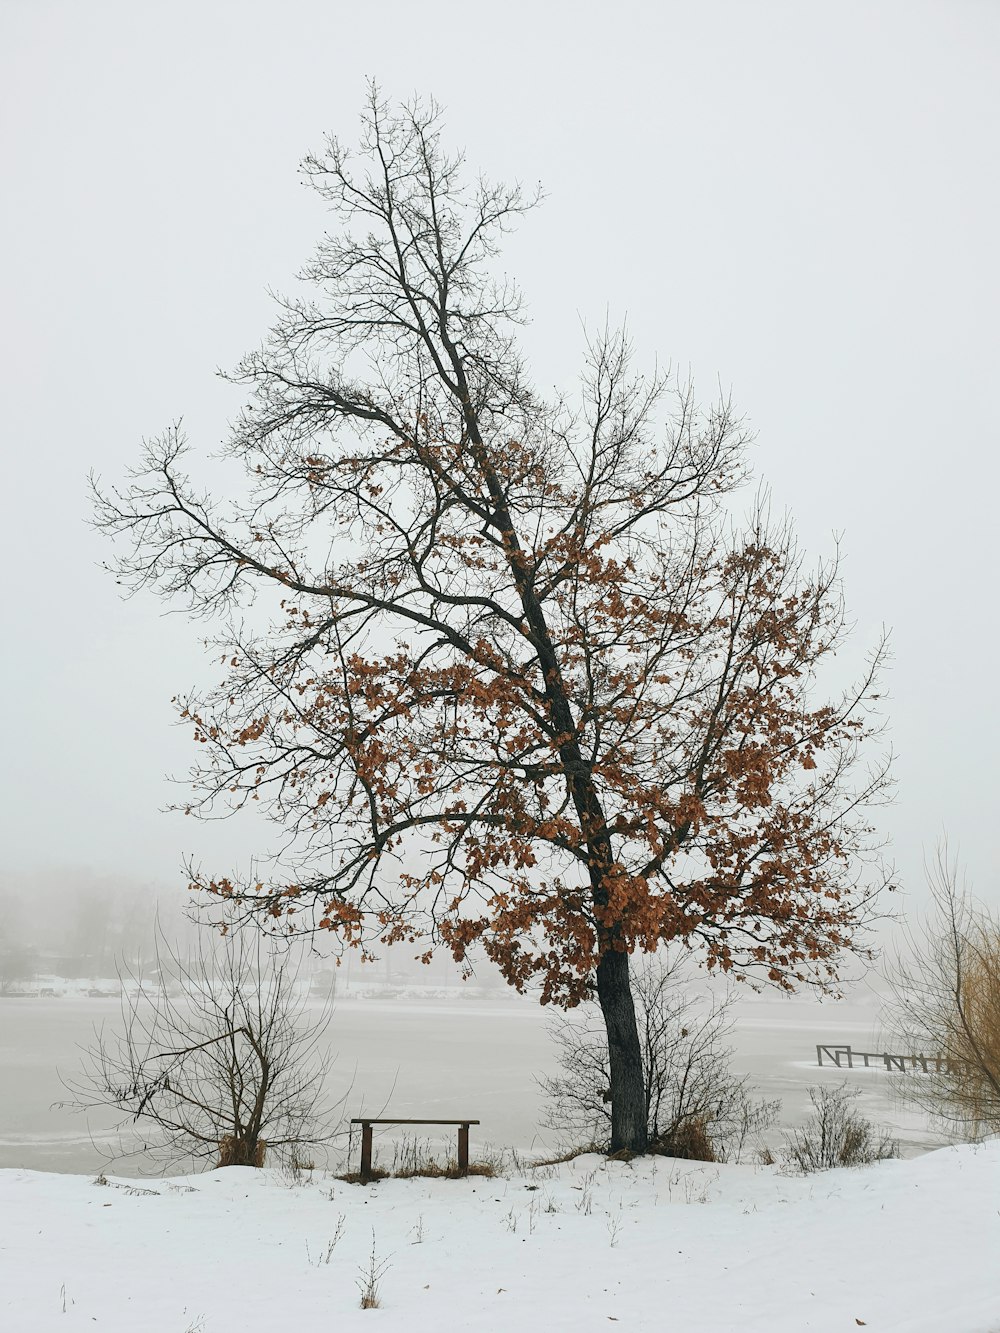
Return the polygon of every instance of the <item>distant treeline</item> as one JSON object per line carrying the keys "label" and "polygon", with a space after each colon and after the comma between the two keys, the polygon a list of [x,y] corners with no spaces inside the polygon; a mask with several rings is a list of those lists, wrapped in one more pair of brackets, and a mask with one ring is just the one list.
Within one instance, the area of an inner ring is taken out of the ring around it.
{"label": "distant treeline", "polygon": [[[201,927],[187,915],[194,903],[182,886],[173,887],[116,876],[101,876],[85,870],[70,869],[23,876],[7,875],[0,883],[0,994],[23,989],[42,976],[69,979],[114,978],[119,970],[151,965],[154,961],[157,920],[164,938],[183,949],[186,941],[193,942]],[[400,945],[385,950],[377,961],[365,964],[350,950],[336,969],[329,940],[321,940],[322,950],[309,955],[305,967],[314,987],[375,982],[391,985],[412,983],[449,986],[459,983],[459,968],[445,951],[441,951],[426,965],[416,960],[413,946]],[[482,960],[476,968],[475,985],[505,989],[493,965]]]}

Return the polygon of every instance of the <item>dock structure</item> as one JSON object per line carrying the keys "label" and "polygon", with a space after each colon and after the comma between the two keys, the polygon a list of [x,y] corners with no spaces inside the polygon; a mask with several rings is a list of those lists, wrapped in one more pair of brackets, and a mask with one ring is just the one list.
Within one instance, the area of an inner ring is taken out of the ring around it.
{"label": "dock structure", "polygon": [[850,1044],[816,1044],[817,1065],[824,1068],[824,1060],[837,1068],[869,1068],[874,1061],[875,1067],[894,1072],[961,1073],[968,1062],[960,1059],[946,1056],[926,1056],[922,1054],[909,1054],[899,1055],[886,1052],[873,1052],[856,1050]]}

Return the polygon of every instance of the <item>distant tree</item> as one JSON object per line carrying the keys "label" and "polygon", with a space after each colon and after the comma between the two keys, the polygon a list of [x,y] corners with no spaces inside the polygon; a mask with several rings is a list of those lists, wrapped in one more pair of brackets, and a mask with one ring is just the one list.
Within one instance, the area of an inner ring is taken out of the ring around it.
{"label": "distant tree", "polygon": [[[392,112],[372,90],[356,158],[334,139],[303,170],[340,223],[303,272],[315,298],[285,299],[269,338],[232,377],[253,391],[225,449],[246,476],[246,498],[212,499],[187,478],[186,445],[178,427],[150,443],[124,491],[95,488],[98,525],[133,544],[114,567],[126,587],[150,587],[224,623],[217,646],[227,668],[218,690],[177,700],[203,755],[189,812],[259,801],[284,832],[284,857],[264,879],[192,873],[193,885],[288,929],[326,931],[361,949],[400,940],[446,945],[460,962],[477,940],[515,988],[539,979],[542,1001],[571,1006],[596,991],[608,1034],[613,1148],[645,1149],[646,1125],[641,1050],[628,973],[628,953],[683,939],[713,968],[791,988],[805,979],[828,983],[885,877],[863,812],[886,787],[886,768],[858,769],[879,648],[859,685],[834,701],[811,702],[816,669],[839,645],[846,625],[834,567],[805,572],[789,532],[758,506],[743,532],[730,532],[724,498],[743,480],[746,432],[726,402],[701,415],[687,386],[635,372],[626,335],[608,332],[588,344],[579,405],[544,400],[530,384],[513,336],[523,314],[518,290],[492,267],[502,236],[536,200],[514,186],[462,182],[462,159],[442,149],[438,109],[416,103]],[[251,633],[234,613],[251,596],[269,594],[272,628]]]}
{"label": "distant tree", "polygon": [[330,1060],[319,1048],[331,1016],[329,1007],[310,1010],[298,992],[295,967],[287,953],[277,954],[262,939],[238,931],[226,938],[205,931],[189,956],[161,942],[150,974],[122,973],[122,1030],[101,1035],[86,1053],[83,1073],[67,1081],[77,1110],[109,1105],[146,1130],[145,1151],[165,1161],[206,1160],[218,1165],[263,1166],[266,1154],[286,1160],[332,1138],[333,1129],[323,1087]]}
{"label": "distant tree", "polygon": [[0,939],[0,995],[17,992],[34,979],[38,970],[38,961],[36,951],[28,945],[16,941]]}
{"label": "distant tree", "polygon": [[26,904],[26,896],[19,885],[8,882],[0,882],[0,994],[7,994],[20,989],[23,983],[33,978],[37,969],[37,954],[30,941],[35,932]]}
{"label": "distant tree", "polygon": [[[732,991],[707,1003],[694,991],[689,956],[678,951],[648,958],[632,969],[632,988],[637,1010],[646,1100],[647,1139],[650,1151],[676,1157],[696,1157],[706,1160],[739,1160],[748,1146],[754,1146],[777,1117],[781,1102],[755,1099],[748,1077],[733,1073],[730,1035],[735,1021],[732,1012],[735,997]],[[592,1145],[607,1149],[611,1140],[610,1075],[607,1044],[590,1002],[553,1021],[549,1031],[556,1045],[559,1073],[538,1080],[548,1103],[547,1122],[567,1148]]]}
{"label": "distant tree", "polygon": [[909,1053],[929,1056],[928,1071],[908,1071],[896,1080],[897,1093],[937,1119],[951,1134],[970,1141],[1000,1130],[1000,917],[973,899],[959,880],[957,868],[944,847],[939,850],[928,876],[934,906],[926,920],[912,929],[890,975],[894,998],[890,1005],[889,1025]]}

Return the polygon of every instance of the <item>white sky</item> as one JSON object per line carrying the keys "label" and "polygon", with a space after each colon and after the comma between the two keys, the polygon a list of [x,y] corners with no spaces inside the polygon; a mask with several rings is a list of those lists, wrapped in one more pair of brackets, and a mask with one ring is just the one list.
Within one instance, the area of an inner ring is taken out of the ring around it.
{"label": "white sky", "polygon": [[544,184],[550,198],[509,244],[505,266],[522,283],[535,322],[524,338],[540,385],[572,385],[582,347],[579,320],[627,317],[639,351],[691,370],[706,401],[722,382],[757,429],[756,471],[794,518],[803,548],[819,557],[841,533],[858,656],[886,623],[894,631],[889,734],[899,757],[897,804],[879,816],[908,889],[921,897],[921,857],[946,830],[981,895],[1000,902],[997,800],[997,395],[1000,205],[1000,6],[990,0],[887,3],[661,0],[657,3],[332,3],[328,0],[162,3],[1,0],[0,49],[3,460],[3,848],[7,878],[57,865],[171,881],[188,850],[216,869],[245,863],[261,839],[244,821],[204,828],[158,812],[172,797],[163,775],[183,772],[194,747],[172,723],[171,695],[206,675],[194,628],[150,599],[121,603],[98,562],[109,553],[86,525],[86,471],[119,480],[141,441],[182,416],[195,444],[214,450],[240,398],[212,375],[258,342],[272,319],[266,287],[288,288],[325,224],[319,200],[297,181],[296,162],[330,130],[353,140],[368,74],[392,97],[431,93],[447,107],[449,139],[466,147],[471,169]]}

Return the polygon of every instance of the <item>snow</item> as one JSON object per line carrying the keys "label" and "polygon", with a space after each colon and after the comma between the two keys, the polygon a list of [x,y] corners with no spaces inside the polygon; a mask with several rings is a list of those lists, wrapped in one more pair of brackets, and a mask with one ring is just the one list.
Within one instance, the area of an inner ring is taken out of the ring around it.
{"label": "snow", "polygon": [[[553,1167],[513,1169],[498,1178],[384,1180],[363,1188],[317,1172],[296,1179],[279,1171],[230,1168],[189,1177],[140,1182],[18,1170],[0,1170],[0,1328],[11,1333],[96,1329],[103,1333],[309,1333],[334,1329],[449,1333],[453,1330],[656,1330],[662,1333],[837,1333],[998,1333],[1000,1329],[1000,1140],[981,1145],[946,1148],[916,1158],[804,1177],[783,1175],[776,1167],[690,1163],[655,1157],[622,1164],[591,1155]],[[385,1267],[378,1310],[360,1310],[358,1281],[374,1247]]]}

